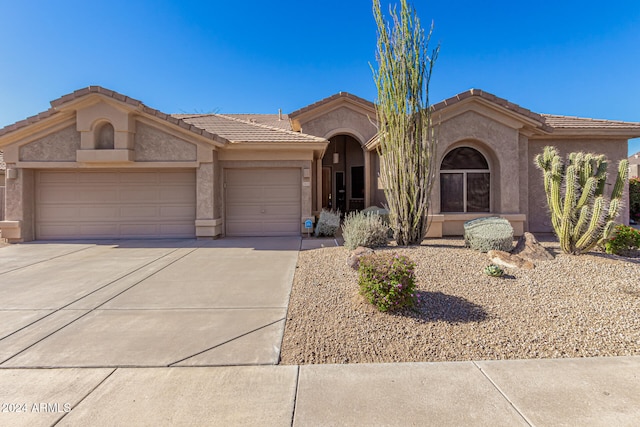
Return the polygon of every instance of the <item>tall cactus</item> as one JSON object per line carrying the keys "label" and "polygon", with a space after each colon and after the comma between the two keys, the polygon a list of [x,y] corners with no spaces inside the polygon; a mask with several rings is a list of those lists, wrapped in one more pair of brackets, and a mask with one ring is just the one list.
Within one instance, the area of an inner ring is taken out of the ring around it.
{"label": "tall cactus", "polygon": [[535,163],[544,173],[544,187],[550,212],[552,225],[559,240],[563,252],[576,255],[587,252],[611,235],[615,225],[614,221],[618,214],[628,174],[628,162],[625,158],[619,163],[616,180],[609,199],[605,195],[605,190],[608,162],[604,155],[587,154],[580,152],[569,154],[568,165],[564,164],[556,147],[546,146],[542,154],[535,156]]}

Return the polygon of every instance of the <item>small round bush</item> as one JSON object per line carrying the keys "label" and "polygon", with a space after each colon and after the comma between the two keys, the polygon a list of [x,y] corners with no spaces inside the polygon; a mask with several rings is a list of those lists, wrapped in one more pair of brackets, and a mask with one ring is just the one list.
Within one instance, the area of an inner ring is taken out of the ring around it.
{"label": "small round bush", "polygon": [[386,245],[388,241],[388,226],[384,224],[382,217],[378,214],[357,212],[359,213],[350,213],[346,216],[342,227],[344,242],[344,246],[348,249],[352,250],[359,246],[367,247],[371,248]]}
{"label": "small round bush", "polygon": [[416,292],[415,281],[415,263],[407,257],[394,254],[385,253],[369,255],[361,258],[358,271],[359,275],[358,281],[360,292],[369,302],[377,307],[380,311],[387,312],[415,306],[419,298]]}
{"label": "small round bush", "polygon": [[318,221],[316,225],[315,234],[316,237],[326,236],[330,237],[334,237],[336,233],[340,226],[340,211],[332,212],[334,211],[328,211],[323,209],[320,214]]}

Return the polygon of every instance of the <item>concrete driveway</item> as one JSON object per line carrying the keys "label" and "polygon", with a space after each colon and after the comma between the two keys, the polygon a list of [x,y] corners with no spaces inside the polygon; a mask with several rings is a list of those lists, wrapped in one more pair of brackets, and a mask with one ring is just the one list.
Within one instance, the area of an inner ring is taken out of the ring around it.
{"label": "concrete driveway", "polygon": [[300,238],[227,238],[215,241],[184,240],[39,243],[14,245],[0,249],[0,367],[155,367],[245,365],[270,365],[278,363],[288,301],[300,243]]}

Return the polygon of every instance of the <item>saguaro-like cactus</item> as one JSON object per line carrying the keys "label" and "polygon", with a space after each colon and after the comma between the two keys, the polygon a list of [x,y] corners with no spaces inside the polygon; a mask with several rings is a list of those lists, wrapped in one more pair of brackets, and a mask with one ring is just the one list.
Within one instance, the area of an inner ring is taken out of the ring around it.
{"label": "saguaro-like cactus", "polygon": [[608,162],[604,155],[587,154],[580,152],[570,154],[566,166],[555,147],[546,146],[542,154],[535,156],[535,163],[544,172],[544,187],[550,212],[552,225],[557,235],[563,252],[576,255],[587,252],[600,242],[610,237],[615,225],[614,221],[618,214],[628,173],[628,163],[626,159],[620,161],[614,186],[609,197],[605,196],[605,190]]}

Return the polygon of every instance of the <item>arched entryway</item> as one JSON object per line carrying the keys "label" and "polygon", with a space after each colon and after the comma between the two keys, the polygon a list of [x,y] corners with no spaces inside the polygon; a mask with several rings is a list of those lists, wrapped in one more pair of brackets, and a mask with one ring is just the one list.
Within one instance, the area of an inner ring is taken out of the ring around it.
{"label": "arched entryway", "polygon": [[344,213],[364,209],[365,201],[365,164],[362,146],[354,137],[344,134],[340,134],[329,138],[329,144],[322,160],[322,209],[339,210]]}

